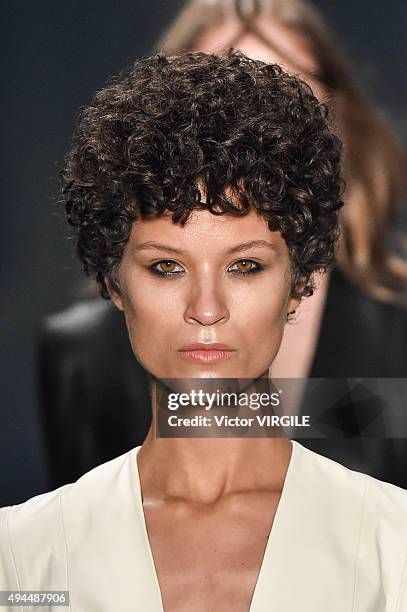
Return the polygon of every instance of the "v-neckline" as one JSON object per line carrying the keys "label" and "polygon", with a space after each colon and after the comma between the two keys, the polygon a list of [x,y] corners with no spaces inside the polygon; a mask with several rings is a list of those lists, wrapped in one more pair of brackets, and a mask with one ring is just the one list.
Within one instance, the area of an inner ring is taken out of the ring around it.
{"label": "v-neckline", "polygon": [[[260,585],[264,579],[265,564],[276,536],[276,532],[281,529],[282,518],[285,514],[284,509],[287,503],[288,494],[297,457],[297,453],[299,444],[296,440],[291,439],[292,447],[291,455],[279,500],[269,535],[267,541],[249,606],[248,612],[256,612],[256,594],[258,593]],[[137,509],[141,522],[145,548],[148,552],[149,561],[157,598],[160,603],[160,608],[159,612],[165,612],[164,608],[162,595],[148,533],[144,511],[140,477],[138,466],[137,455],[142,445],[132,448],[131,467],[131,471],[135,492]]]}

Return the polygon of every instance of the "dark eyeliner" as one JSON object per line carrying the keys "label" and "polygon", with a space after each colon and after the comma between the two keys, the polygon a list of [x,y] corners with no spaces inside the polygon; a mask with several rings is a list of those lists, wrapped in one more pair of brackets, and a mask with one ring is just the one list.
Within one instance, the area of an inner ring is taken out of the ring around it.
{"label": "dark eyeliner", "polygon": [[[251,269],[247,271],[242,271],[234,270],[230,272],[234,275],[247,276],[252,275],[263,271],[266,267],[261,264],[253,260],[247,259],[240,259],[232,264],[232,266],[235,265],[241,261],[249,262],[255,264],[256,267]],[[162,262],[173,261],[171,260],[160,260],[147,267],[148,271],[157,276],[161,277],[165,277],[178,276],[182,272],[166,272],[158,270],[156,266]],[[175,262],[173,262],[177,265],[181,265]]]}
{"label": "dark eyeliner", "polygon": [[261,264],[260,263],[253,260],[247,259],[240,259],[232,264],[232,266],[242,261],[253,263],[257,266],[256,267],[244,272],[235,270],[231,271],[232,274],[235,274],[241,276],[246,276],[258,273],[264,271],[265,267]]}
{"label": "dark eyeliner", "polygon": [[[181,273],[179,272],[167,272],[161,271],[156,268],[157,265],[163,262],[174,261],[172,260],[160,260],[147,267],[148,271],[157,276],[162,278],[163,277],[177,276]],[[175,262],[173,262],[177,265],[181,265]]]}

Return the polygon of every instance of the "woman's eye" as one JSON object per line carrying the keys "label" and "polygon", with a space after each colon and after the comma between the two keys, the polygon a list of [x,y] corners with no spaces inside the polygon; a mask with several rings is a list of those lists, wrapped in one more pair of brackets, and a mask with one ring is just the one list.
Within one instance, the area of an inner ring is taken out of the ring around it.
{"label": "woman's eye", "polygon": [[238,274],[242,274],[243,275],[256,273],[261,271],[264,268],[259,264],[251,260],[246,260],[242,259],[234,263],[229,269],[229,270]]}
{"label": "woman's eye", "polygon": [[175,262],[171,260],[163,260],[156,263],[149,268],[150,271],[160,276],[165,276],[174,275],[184,271],[184,270],[180,265]]}
{"label": "woman's eye", "polygon": [[[183,268],[173,260],[162,260],[150,266],[149,270],[153,273],[159,276],[174,276],[186,271]],[[255,261],[242,259],[234,263],[234,264],[227,270],[236,274],[247,275],[259,272],[263,269],[263,266]]]}

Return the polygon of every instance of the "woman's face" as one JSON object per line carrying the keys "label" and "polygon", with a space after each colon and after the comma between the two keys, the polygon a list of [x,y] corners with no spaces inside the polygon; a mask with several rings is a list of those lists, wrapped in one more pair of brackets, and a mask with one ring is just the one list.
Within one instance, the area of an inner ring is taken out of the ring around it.
{"label": "woman's face", "polygon": [[226,214],[217,216],[206,210],[195,210],[184,226],[174,223],[168,214],[157,218],[134,222],[129,240],[125,248],[119,273],[120,295],[112,293],[112,299],[118,308],[124,312],[131,343],[135,356],[145,369],[158,378],[254,378],[265,376],[280,346],[287,313],[297,307],[299,300],[290,297],[290,260],[286,245],[279,232],[270,232],[264,218],[253,210],[246,216],[238,217]]}

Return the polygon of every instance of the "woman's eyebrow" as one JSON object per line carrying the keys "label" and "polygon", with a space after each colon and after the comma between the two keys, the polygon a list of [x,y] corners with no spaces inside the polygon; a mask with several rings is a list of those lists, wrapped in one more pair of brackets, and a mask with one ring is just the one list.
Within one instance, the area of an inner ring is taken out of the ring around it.
{"label": "woman's eyebrow", "polygon": [[151,241],[147,241],[134,246],[134,251],[139,252],[144,250],[153,249],[167,252],[170,251],[176,253],[183,253],[186,251],[162,243]]}
{"label": "woman's eyebrow", "polygon": [[[252,248],[258,247],[263,248],[269,248],[274,250],[278,250],[277,246],[274,244],[265,240],[253,240],[237,244],[225,250],[225,254],[229,254],[239,252]],[[144,250],[153,249],[168,252],[182,254],[186,252],[184,250],[162,243],[151,241],[147,241],[134,246],[134,252],[139,252]]]}
{"label": "woman's eyebrow", "polygon": [[233,253],[243,251],[252,248],[258,247],[269,248],[274,250],[278,250],[278,247],[273,243],[269,242],[265,240],[253,240],[246,242],[240,243],[226,250],[226,253]]}

